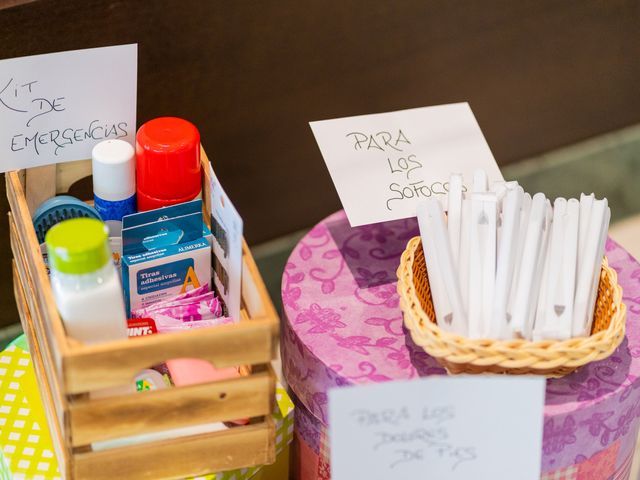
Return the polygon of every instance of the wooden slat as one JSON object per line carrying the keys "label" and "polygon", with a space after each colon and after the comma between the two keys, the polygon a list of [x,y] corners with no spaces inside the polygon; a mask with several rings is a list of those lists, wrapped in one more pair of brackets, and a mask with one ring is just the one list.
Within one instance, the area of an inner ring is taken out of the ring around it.
{"label": "wooden slat", "polygon": [[64,417],[56,406],[52,393],[53,386],[56,382],[55,377],[49,375],[39,342],[35,338],[32,326],[33,320],[26,302],[26,296],[19,280],[19,274],[14,260],[13,265],[14,292],[18,310],[28,341],[31,358],[40,392],[40,396],[45,412],[47,423],[58,462],[60,472],[68,478],[70,473],[69,453],[65,446],[63,431]]}
{"label": "wooden slat", "polygon": [[274,329],[277,330],[278,326],[278,316],[257,267],[246,241],[243,240],[243,256],[242,279],[242,297],[244,302],[251,317],[265,316],[274,320]]}
{"label": "wooden slat", "polygon": [[59,384],[60,370],[56,368],[57,363],[54,356],[50,341],[46,336],[41,313],[37,298],[36,291],[33,286],[21,245],[17,242],[15,226],[12,215],[9,213],[10,233],[10,240],[14,256],[14,292],[18,286],[20,292],[24,292],[20,299],[16,297],[16,302],[19,308],[28,308],[29,312],[28,317],[22,319],[22,328],[41,353],[45,371],[48,378],[47,382],[51,391],[50,392],[58,417],[62,420],[66,407],[66,399]]}
{"label": "wooden slat", "polygon": [[173,479],[184,478],[186,472],[193,476],[275,462],[275,427],[272,419],[268,417],[262,423],[229,429],[224,431],[132,446],[97,452],[80,453],[75,455],[74,467],[75,479],[112,480],[116,479],[139,480]]}
{"label": "wooden slat", "polygon": [[204,384],[139,393],[95,400],[84,399],[70,402],[70,423],[73,446],[85,445],[98,441],[172,429],[186,426],[268,415],[272,412],[272,401],[275,394],[275,378],[269,370],[241,378]]}
{"label": "wooden slat", "polygon": [[33,212],[41,203],[55,195],[56,191],[56,164],[31,168],[26,170],[26,183],[25,196],[29,211]]}
{"label": "wooden slat", "polygon": [[75,182],[92,174],[92,165],[91,160],[78,160],[80,161],[62,163],[56,165],[56,175],[55,192],[56,194],[65,193],[69,191],[70,186],[74,184]]}
{"label": "wooden slat", "polygon": [[211,229],[211,177],[209,169],[210,161],[203,147],[201,145],[201,162],[203,170],[202,181],[203,214],[206,225]]}
{"label": "wooden slat", "polygon": [[26,266],[32,279],[44,325],[44,329],[51,345],[56,344],[57,348],[52,352],[57,364],[68,349],[64,328],[56,308],[51,287],[32,222],[31,213],[27,206],[23,187],[17,172],[13,171],[5,173],[6,179],[7,195],[16,229],[16,238],[23,250]]}
{"label": "wooden slat", "polygon": [[274,351],[273,324],[272,319],[262,318],[239,323],[166,334],[146,336],[94,345],[84,345],[73,348],[65,358],[64,381],[67,394],[75,394],[124,384],[132,378],[141,370],[174,358],[197,358],[209,361],[216,367],[222,368],[246,364],[251,365],[270,362]]}

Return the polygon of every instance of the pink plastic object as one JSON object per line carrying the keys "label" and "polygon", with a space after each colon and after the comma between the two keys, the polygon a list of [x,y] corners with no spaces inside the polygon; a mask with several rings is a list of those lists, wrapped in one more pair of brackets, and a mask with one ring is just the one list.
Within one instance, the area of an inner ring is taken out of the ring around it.
{"label": "pink plastic object", "polygon": [[233,367],[221,369],[216,369],[208,361],[193,359],[175,359],[166,361],[173,383],[177,386],[183,386],[214,381],[240,377],[238,369]]}

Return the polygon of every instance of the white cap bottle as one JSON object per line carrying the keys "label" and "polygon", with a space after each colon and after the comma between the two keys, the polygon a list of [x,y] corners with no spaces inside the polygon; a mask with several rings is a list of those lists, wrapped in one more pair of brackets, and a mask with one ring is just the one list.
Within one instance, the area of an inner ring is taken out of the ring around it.
{"label": "white cap bottle", "polygon": [[134,147],[125,141],[116,139],[102,141],[93,147],[92,154],[93,185],[95,208],[109,228],[110,236],[119,236],[122,228],[122,217],[136,212],[135,159]]}
{"label": "white cap bottle", "polygon": [[112,261],[107,241],[108,230],[104,223],[96,219],[88,218],[75,218],[58,223],[48,231],[45,238],[51,272],[51,282],[56,304],[68,335],[82,342],[95,343],[127,338],[127,320],[122,289]]}

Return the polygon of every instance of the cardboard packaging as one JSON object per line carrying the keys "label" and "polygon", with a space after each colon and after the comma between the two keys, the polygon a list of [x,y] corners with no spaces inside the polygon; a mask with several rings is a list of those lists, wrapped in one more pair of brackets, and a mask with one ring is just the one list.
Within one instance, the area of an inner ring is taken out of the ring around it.
{"label": "cardboard packaging", "polygon": [[124,217],[122,235],[123,244],[122,277],[127,313],[137,309],[201,286],[211,282],[211,234],[202,222],[202,204],[201,199],[153,211],[143,212]]}

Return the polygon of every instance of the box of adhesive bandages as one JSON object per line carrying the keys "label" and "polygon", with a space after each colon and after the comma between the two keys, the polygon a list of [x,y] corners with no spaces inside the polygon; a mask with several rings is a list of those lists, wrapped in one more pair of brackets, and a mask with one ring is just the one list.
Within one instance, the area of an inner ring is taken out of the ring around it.
{"label": "box of adhesive bandages", "polygon": [[202,200],[195,201],[131,215],[123,218],[122,242],[123,240],[122,276],[125,299],[128,314],[135,310],[204,285],[210,285],[211,277],[211,233],[202,222]]}

